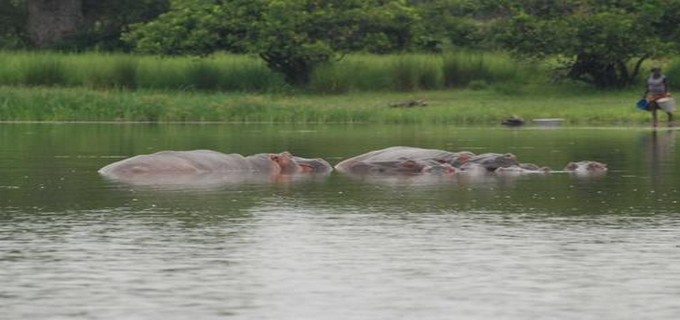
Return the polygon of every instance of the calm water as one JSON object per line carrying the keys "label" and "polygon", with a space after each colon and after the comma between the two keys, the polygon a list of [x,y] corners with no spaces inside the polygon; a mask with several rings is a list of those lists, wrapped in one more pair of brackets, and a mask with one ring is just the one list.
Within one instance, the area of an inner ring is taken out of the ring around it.
{"label": "calm water", "polygon": [[[637,128],[583,129],[493,128],[342,126],[33,124],[0,124],[0,318],[9,319],[385,319],[676,319],[680,312],[680,156],[676,130]],[[344,158],[393,145],[401,145],[481,152],[513,152],[521,160],[559,169],[571,160],[598,160],[609,164],[610,171],[602,178],[578,178],[562,174],[540,177],[470,179],[465,177],[441,179],[355,179],[333,174],[326,178],[260,183],[235,182],[206,185],[129,186],[103,180],[95,170],[127,156],[171,149],[209,149],[246,154],[287,150],[304,157],[322,157],[334,164]]]}

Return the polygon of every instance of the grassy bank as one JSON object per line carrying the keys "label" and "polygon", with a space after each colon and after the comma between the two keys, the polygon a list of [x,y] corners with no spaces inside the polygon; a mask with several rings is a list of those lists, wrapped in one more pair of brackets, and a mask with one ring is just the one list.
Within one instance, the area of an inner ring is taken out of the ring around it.
{"label": "grassy bank", "polygon": [[[224,91],[270,93],[289,92],[294,89],[285,84],[281,75],[271,72],[259,58],[244,55],[218,54],[205,58],[141,56],[136,55],[92,53],[76,54],[37,52],[0,52],[0,85],[16,86],[84,87],[98,89],[135,89],[201,91]],[[341,60],[319,67],[312,75],[310,84],[305,88],[294,88],[309,93],[331,94],[371,91],[399,91],[403,92],[449,88],[475,87],[482,88],[493,86],[510,88],[518,85],[543,79],[536,66],[519,64],[508,56],[501,53],[452,52],[445,54],[348,55]]]}
{"label": "grassy bank", "polygon": [[[0,90],[0,121],[197,121],[315,123],[376,123],[423,124],[496,125],[504,118],[514,114],[530,119],[537,118],[564,118],[567,124],[578,125],[635,125],[649,122],[649,114],[636,110],[634,105],[640,92],[598,92],[560,87],[523,88],[521,92],[515,92],[509,95],[494,89],[471,89],[424,91],[415,93],[357,93],[341,95],[221,93],[206,93],[171,91],[134,90],[93,90],[85,88],[17,87],[2,86]],[[393,108],[388,105],[412,99],[424,99],[429,104],[425,107]]]}
{"label": "grassy bank", "polygon": [[[502,119],[514,114],[526,118],[564,118],[567,124],[584,125],[640,124],[649,122],[649,115],[633,108],[642,91],[642,86],[625,91],[597,91],[572,84],[550,85],[550,73],[546,66],[521,64],[502,53],[451,52],[446,54],[350,55],[340,61],[317,68],[307,88],[289,88],[280,75],[273,73],[256,57],[221,54],[201,59],[185,57],[164,58],[149,56],[92,53],[74,54],[35,52],[0,52],[0,121],[204,121],[237,122],[336,123],[401,123],[482,125],[499,123]],[[680,59],[673,59],[663,64],[673,86],[680,82]],[[422,98],[430,104],[424,108],[389,108],[388,104]]]}

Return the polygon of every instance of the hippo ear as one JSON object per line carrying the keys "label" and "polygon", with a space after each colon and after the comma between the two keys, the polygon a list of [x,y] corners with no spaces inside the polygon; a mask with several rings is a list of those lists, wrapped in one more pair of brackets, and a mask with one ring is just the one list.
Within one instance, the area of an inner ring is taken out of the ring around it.
{"label": "hippo ear", "polygon": [[578,166],[575,162],[571,162],[567,164],[565,168],[567,170],[574,170],[578,168]]}
{"label": "hippo ear", "polygon": [[602,170],[606,169],[606,165],[602,163],[598,162],[592,162],[588,163],[588,170],[596,171],[597,170]]}

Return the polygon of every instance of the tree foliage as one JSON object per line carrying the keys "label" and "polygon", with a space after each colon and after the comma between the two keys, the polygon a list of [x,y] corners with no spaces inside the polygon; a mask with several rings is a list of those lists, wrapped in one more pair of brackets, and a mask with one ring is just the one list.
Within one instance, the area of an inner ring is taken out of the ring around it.
{"label": "tree foliage", "polygon": [[150,20],[168,9],[170,0],[89,0],[67,1],[39,0],[0,0],[0,48],[29,48],[34,47],[50,49],[86,50],[95,48],[101,50],[123,50],[127,49],[120,39],[121,32],[125,31],[129,24]]}
{"label": "tree foliage", "polygon": [[[680,47],[680,0],[317,0],[76,0],[66,1],[44,0],[0,0],[0,48],[18,48],[36,46],[38,42],[29,30],[30,21],[36,21],[27,4],[44,3],[43,13],[47,18],[53,5],[55,14],[67,4],[80,3],[75,15],[78,30],[52,34],[46,47],[73,50],[131,50],[172,55],[189,54],[205,55],[217,51],[255,54],[260,56],[272,70],[282,73],[290,84],[306,85],[315,67],[356,51],[385,53],[409,50],[435,50],[463,48],[481,50],[509,50],[523,57],[556,60],[560,62],[559,74],[574,80],[584,81],[599,87],[619,87],[631,84],[638,76],[644,61],[677,53]],[[61,19],[37,19],[44,22],[46,31],[57,30],[57,23],[70,23]]]}
{"label": "tree foliage", "polygon": [[204,54],[219,50],[254,53],[260,56],[272,70],[282,73],[289,83],[303,85],[307,83],[314,68],[348,52],[359,50],[382,53],[408,49],[412,47],[417,36],[418,17],[413,9],[400,0],[242,0],[220,1],[174,0],[170,11],[149,23],[134,25],[131,31],[124,35],[124,39],[135,45],[140,51],[167,54],[181,54],[185,53]]}
{"label": "tree foliage", "polygon": [[668,41],[672,36],[670,31],[663,27],[669,23],[664,13],[669,3],[679,3],[675,0],[640,1],[636,0],[559,0],[549,1],[527,0],[508,5],[504,8],[513,14],[509,17],[498,22],[495,29],[498,43],[507,48],[525,56],[542,58],[547,57],[559,57],[565,74],[570,79],[582,81],[604,88],[630,85],[636,80],[641,65],[647,59],[660,56],[673,50],[673,43]]}
{"label": "tree foliage", "polygon": [[0,48],[16,48],[23,47],[27,41],[24,30],[27,24],[27,13],[24,1],[10,0],[0,0]]}

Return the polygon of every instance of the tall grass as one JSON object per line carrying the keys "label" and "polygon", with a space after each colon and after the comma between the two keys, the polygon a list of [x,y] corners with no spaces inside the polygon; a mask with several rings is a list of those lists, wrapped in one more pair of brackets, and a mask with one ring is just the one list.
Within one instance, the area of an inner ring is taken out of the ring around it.
{"label": "tall grass", "polygon": [[[288,89],[281,75],[271,72],[259,58],[244,55],[218,54],[205,58],[185,57],[163,57],[93,53],[78,54],[31,52],[0,52],[0,85],[25,86],[37,86],[84,87],[102,89],[110,88],[255,92],[281,92]],[[406,92],[468,86],[482,81],[486,84],[499,87],[531,81],[535,68],[527,68],[501,53],[456,52],[445,54],[412,54],[378,55],[354,54],[317,68],[311,78],[311,82],[305,90],[315,93],[339,93],[373,91],[399,91]]]}
{"label": "tall grass", "polygon": [[243,55],[217,54],[207,58],[138,56],[134,55],[91,53],[79,54],[32,52],[0,52],[0,85],[25,86],[48,86],[102,88],[193,90],[212,90],[261,92],[280,91],[286,87],[282,77],[269,71],[263,63],[256,58]]}
{"label": "tall grass", "polygon": [[459,51],[446,54],[443,59],[444,81],[446,87],[465,87],[474,81],[482,81],[489,84],[498,83],[528,83],[536,80],[536,76],[542,72],[538,66],[520,63],[501,53],[482,53],[466,51]]}
{"label": "tall grass", "polygon": [[483,83],[504,91],[525,84],[545,79],[535,75],[546,71],[537,66],[524,65],[501,53],[460,52],[441,54],[402,54],[378,56],[374,55],[351,55],[340,61],[320,68],[314,73],[310,87],[313,92],[324,93],[343,93],[355,91],[394,91],[407,92],[423,90],[436,90],[446,88],[463,88]]}

